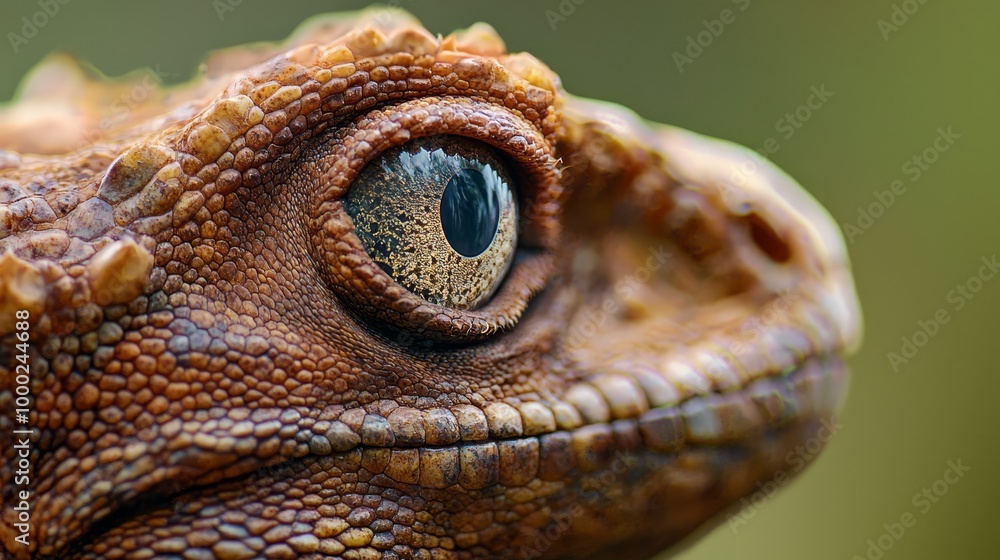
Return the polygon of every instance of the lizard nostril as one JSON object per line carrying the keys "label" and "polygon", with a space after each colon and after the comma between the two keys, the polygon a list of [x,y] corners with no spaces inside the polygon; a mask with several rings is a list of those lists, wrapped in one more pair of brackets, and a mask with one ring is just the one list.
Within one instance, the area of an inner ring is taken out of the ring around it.
{"label": "lizard nostril", "polygon": [[778,263],[785,263],[789,261],[791,257],[791,247],[771,225],[757,213],[750,213],[746,218],[751,238],[756,246],[771,259]]}

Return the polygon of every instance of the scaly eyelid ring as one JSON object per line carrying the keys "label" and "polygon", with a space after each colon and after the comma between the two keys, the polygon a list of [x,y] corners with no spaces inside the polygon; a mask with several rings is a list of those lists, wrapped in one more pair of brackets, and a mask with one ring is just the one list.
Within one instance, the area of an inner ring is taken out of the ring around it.
{"label": "scaly eyelid ring", "polygon": [[[462,97],[427,97],[373,110],[333,132],[316,150],[306,154],[301,170],[316,188],[311,195],[309,221],[312,254],[331,290],[355,312],[378,327],[400,329],[431,340],[465,343],[478,341],[514,327],[530,301],[546,284],[551,268],[550,250],[558,240],[558,200],[561,193],[559,161],[545,135],[514,111],[479,99]],[[418,137],[453,135],[481,141],[501,151],[514,164],[521,207],[521,240],[542,251],[518,255],[506,279],[488,303],[479,309],[465,311],[439,306],[421,299],[393,280],[372,260],[354,230],[354,224],[341,202],[361,169],[384,152]]]}

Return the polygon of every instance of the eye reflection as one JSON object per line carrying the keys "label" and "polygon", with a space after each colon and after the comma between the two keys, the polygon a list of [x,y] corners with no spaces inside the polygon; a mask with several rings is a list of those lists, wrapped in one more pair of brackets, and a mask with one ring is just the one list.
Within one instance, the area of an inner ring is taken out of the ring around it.
{"label": "eye reflection", "polygon": [[512,262],[517,242],[517,206],[511,176],[501,156],[490,146],[462,137],[440,136],[419,139],[384,153],[365,167],[354,181],[344,199],[345,208],[355,224],[355,232],[374,261],[399,284],[431,303],[458,309],[473,309],[485,303],[501,283]]}
{"label": "eye reflection", "polygon": [[444,233],[453,248],[460,254],[466,257],[475,257],[487,250],[492,243],[499,225],[500,209],[499,192],[509,192],[506,186],[490,166],[486,165],[481,170],[469,168],[461,169],[451,178],[444,192],[441,204],[441,221]]}

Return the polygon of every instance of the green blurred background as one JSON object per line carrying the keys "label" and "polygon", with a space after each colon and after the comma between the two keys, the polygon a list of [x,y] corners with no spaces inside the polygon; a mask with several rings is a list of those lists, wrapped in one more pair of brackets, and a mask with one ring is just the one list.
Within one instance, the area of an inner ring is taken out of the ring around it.
{"label": "green blurred background", "polygon": [[[431,31],[445,33],[482,19],[498,29],[512,51],[530,51],[558,72],[570,93],[618,102],[646,117],[759,148],[772,137],[781,148],[770,157],[809,189],[842,225],[860,226],[849,245],[866,320],[867,336],[854,365],[852,392],[841,420],[844,426],[815,465],[777,498],[765,503],[735,531],[725,524],[681,554],[681,558],[865,558],[870,544],[909,511],[917,521],[898,540],[883,536],[884,558],[996,558],[993,523],[1000,519],[1000,450],[996,414],[1000,390],[996,354],[1000,279],[985,282],[971,300],[949,292],[976,275],[983,259],[1000,252],[997,224],[1000,196],[994,169],[1000,127],[999,2],[967,0],[857,0],[848,2],[735,0],[648,2],[545,0],[534,2],[401,2],[394,4],[415,13]],[[283,4],[233,0],[158,3],[70,1],[15,53],[10,38],[40,7],[31,0],[0,5],[0,100],[10,99],[21,76],[54,49],[71,52],[112,76],[151,65],[169,73],[168,83],[183,81],[194,74],[206,51],[252,41],[281,39],[310,14],[364,7],[368,2],[299,2]],[[950,318],[914,357],[894,370],[887,357],[942,307]],[[972,468],[926,511],[912,497],[942,478],[950,460]],[[814,85],[834,94],[797,129],[778,121],[805,103]],[[859,223],[859,208],[869,208],[898,179],[907,189],[879,217]],[[914,158],[933,148],[940,127],[960,136],[916,177]],[[718,36],[701,35],[702,51],[687,47],[711,26]],[[710,24],[728,8],[730,23]]]}

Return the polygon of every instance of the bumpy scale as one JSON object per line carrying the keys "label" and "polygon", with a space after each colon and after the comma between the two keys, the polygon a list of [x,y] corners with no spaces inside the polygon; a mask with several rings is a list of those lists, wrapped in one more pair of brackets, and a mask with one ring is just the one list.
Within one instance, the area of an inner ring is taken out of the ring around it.
{"label": "bumpy scale", "polygon": [[[0,555],[12,558],[645,558],[681,539],[785,468],[785,453],[818,435],[843,400],[847,376],[842,357],[859,343],[860,317],[842,240],[827,214],[788,177],[765,165],[740,185],[730,179],[749,151],[681,130],[643,122],[621,107],[571,97],[550,70],[528,54],[510,54],[488,25],[443,38],[433,36],[408,17],[380,12],[315,20],[282,46],[217,54],[201,81],[165,92],[154,91],[124,119],[106,120],[111,101],[139,83],[90,83],[66,61],[55,60],[33,74],[21,99],[0,114],[0,434],[14,430],[16,311],[30,315],[31,537],[28,547],[17,542],[16,450],[4,443],[0,460]],[[489,146],[517,168],[521,256],[491,299],[476,309],[451,308],[423,300],[377,266],[354,231],[342,200],[365,163],[418,137],[454,135]]]}

